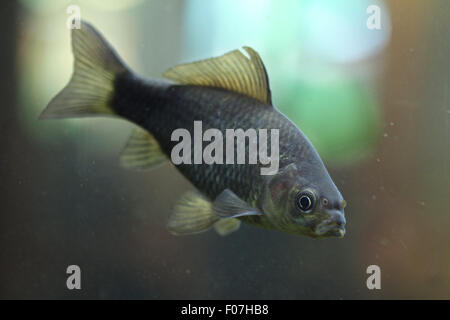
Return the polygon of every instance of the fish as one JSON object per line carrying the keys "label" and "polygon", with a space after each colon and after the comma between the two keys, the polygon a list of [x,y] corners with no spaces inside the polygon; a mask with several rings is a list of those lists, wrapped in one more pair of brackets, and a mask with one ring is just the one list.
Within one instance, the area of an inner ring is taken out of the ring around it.
{"label": "fish", "polygon": [[195,121],[201,121],[204,130],[215,128],[223,132],[230,128],[279,130],[279,169],[275,174],[265,175],[260,174],[261,163],[251,164],[229,164],[211,163],[190,164],[182,163],[174,166],[194,185],[195,190],[187,191],[176,203],[167,223],[168,231],[175,235],[195,234],[211,229],[224,236],[238,230],[242,223],[263,228],[318,239],[344,236],[346,221],[344,211],[346,202],[330,176],[322,160],[310,141],[301,130],[273,106],[267,71],[258,53],[248,46],[226,53],[221,56],[179,65],[168,69],[160,79],[143,77],[132,71],[100,33],[89,22],[81,21],[79,29],[72,29],[71,34],[72,51],[74,56],[73,73],[69,82],[48,104],[41,114],[39,119],[53,119],[104,116],[127,120],[136,126],[120,156],[120,162],[125,168],[147,171],[169,160],[177,141],[172,141],[172,133],[179,128],[184,128],[193,134]]}

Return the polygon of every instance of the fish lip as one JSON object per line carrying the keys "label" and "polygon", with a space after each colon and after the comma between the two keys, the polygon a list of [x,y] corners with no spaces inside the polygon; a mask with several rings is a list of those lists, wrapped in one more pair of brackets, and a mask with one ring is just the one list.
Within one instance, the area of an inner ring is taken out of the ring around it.
{"label": "fish lip", "polygon": [[314,232],[317,236],[322,237],[332,236],[341,238],[345,235],[346,231],[345,227],[346,221],[343,212],[336,210],[334,210],[329,213],[329,218],[325,220],[320,223],[315,227]]}
{"label": "fish lip", "polygon": [[316,236],[322,237],[326,237],[331,236],[340,238],[344,237],[344,236],[346,232],[345,226],[333,224],[329,224],[325,225],[320,224],[315,228],[314,232]]}
{"label": "fish lip", "polygon": [[344,226],[336,226],[336,227],[330,230],[329,231],[328,233],[332,236],[340,238],[343,238],[346,232],[346,230]]}

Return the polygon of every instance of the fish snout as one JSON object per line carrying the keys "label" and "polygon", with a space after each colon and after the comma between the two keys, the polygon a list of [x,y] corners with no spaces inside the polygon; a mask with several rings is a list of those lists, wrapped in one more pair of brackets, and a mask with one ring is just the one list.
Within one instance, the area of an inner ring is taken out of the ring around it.
{"label": "fish snout", "polygon": [[346,225],[346,220],[343,212],[336,210],[334,210],[329,213],[330,215],[330,220],[334,222],[334,224],[338,226],[342,226],[342,227]]}

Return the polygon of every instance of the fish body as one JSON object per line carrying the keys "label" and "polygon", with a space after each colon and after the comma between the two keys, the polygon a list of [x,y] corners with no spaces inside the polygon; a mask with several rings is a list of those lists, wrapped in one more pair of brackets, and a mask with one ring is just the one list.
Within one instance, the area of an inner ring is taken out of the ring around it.
{"label": "fish body", "polygon": [[[149,82],[127,75],[117,81],[117,97],[113,100],[112,105],[119,115],[150,131],[159,143],[166,155],[170,157],[171,151],[178,142],[170,140],[172,132],[178,128],[186,128],[194,136],[194,121],[202,121],[203,132],[213,127],[224,133],[227,128],[256,129],[280,129],[280,141],[281,167],[293,161],[299,161],[316,156],[311,145],[299,130],[294,125],[272,106],[241,94],[216,88],[198,86],[166,84]],[[176,167],[201,191],[210,198],[214,199],[224,190],[230,186],[234,186],[233,191],[241,198],[256,205],[261,186],[265,177],[259,174],[259,164],[255,165],[241,164],[203,164],[196,165],[181,164]],[[130,94],[128,87],[142,86],[141,97],[134,93]]]}
{"label": "fish body", "polygon": [[[198,189],[199,193],[189,192],[178,202],[168,224],[169,230],[175,234],[189,234],[204,231],[214,226],[217,232],[224,235],[238,229],[240,221],[261,227],[319,238],[334,236],[342,237],[345,232],[344,201],[313,146],[300,130],[273,106],[266,71],[257,53],[249,48],[245,48],[249,57],[236,50],[221,57],[175,67],[164,74],[170,81],[139,77],[128,68],[104,39],[92,26],[83,22],[80,30],[73,30],[72,42],[75,59],[74,74],[67,87],[51,101],[41,117],[46,118],[57,118],[102,115],[111,115],[129,120],[138,126],[120,157],[126,167],[148,169],[168,159],[178,142],[172,139],[173,132],[182,127],[195,137],[195,122],[201,121],[202,131],[217,129],[225,136],[226,129],[237,128],[244,130],[276,129],[279,133],[279,172],[272,175],[261,175],[262,164],[229,164],[221,163],[177,164],[177,169]],[[245,142],[246,159],[249,158],[248,138]],[[194,155],[195,151],[192,143],[190,153]],[[209,144],[202,140],[202,146]],[[234,154],[238,151],[235,143]]]}

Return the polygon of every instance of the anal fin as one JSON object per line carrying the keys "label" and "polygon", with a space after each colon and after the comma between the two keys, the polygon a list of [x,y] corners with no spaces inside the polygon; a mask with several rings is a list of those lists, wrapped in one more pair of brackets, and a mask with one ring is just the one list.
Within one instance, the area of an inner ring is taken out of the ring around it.
{"label": "anal fin", "polygon": [[120,161],[123,167],[141,170],[147,170],[167,160],[167,156],[163,152],[158,142],[151,133],[145,130],[137,127],[133,132],[120,156]]}

